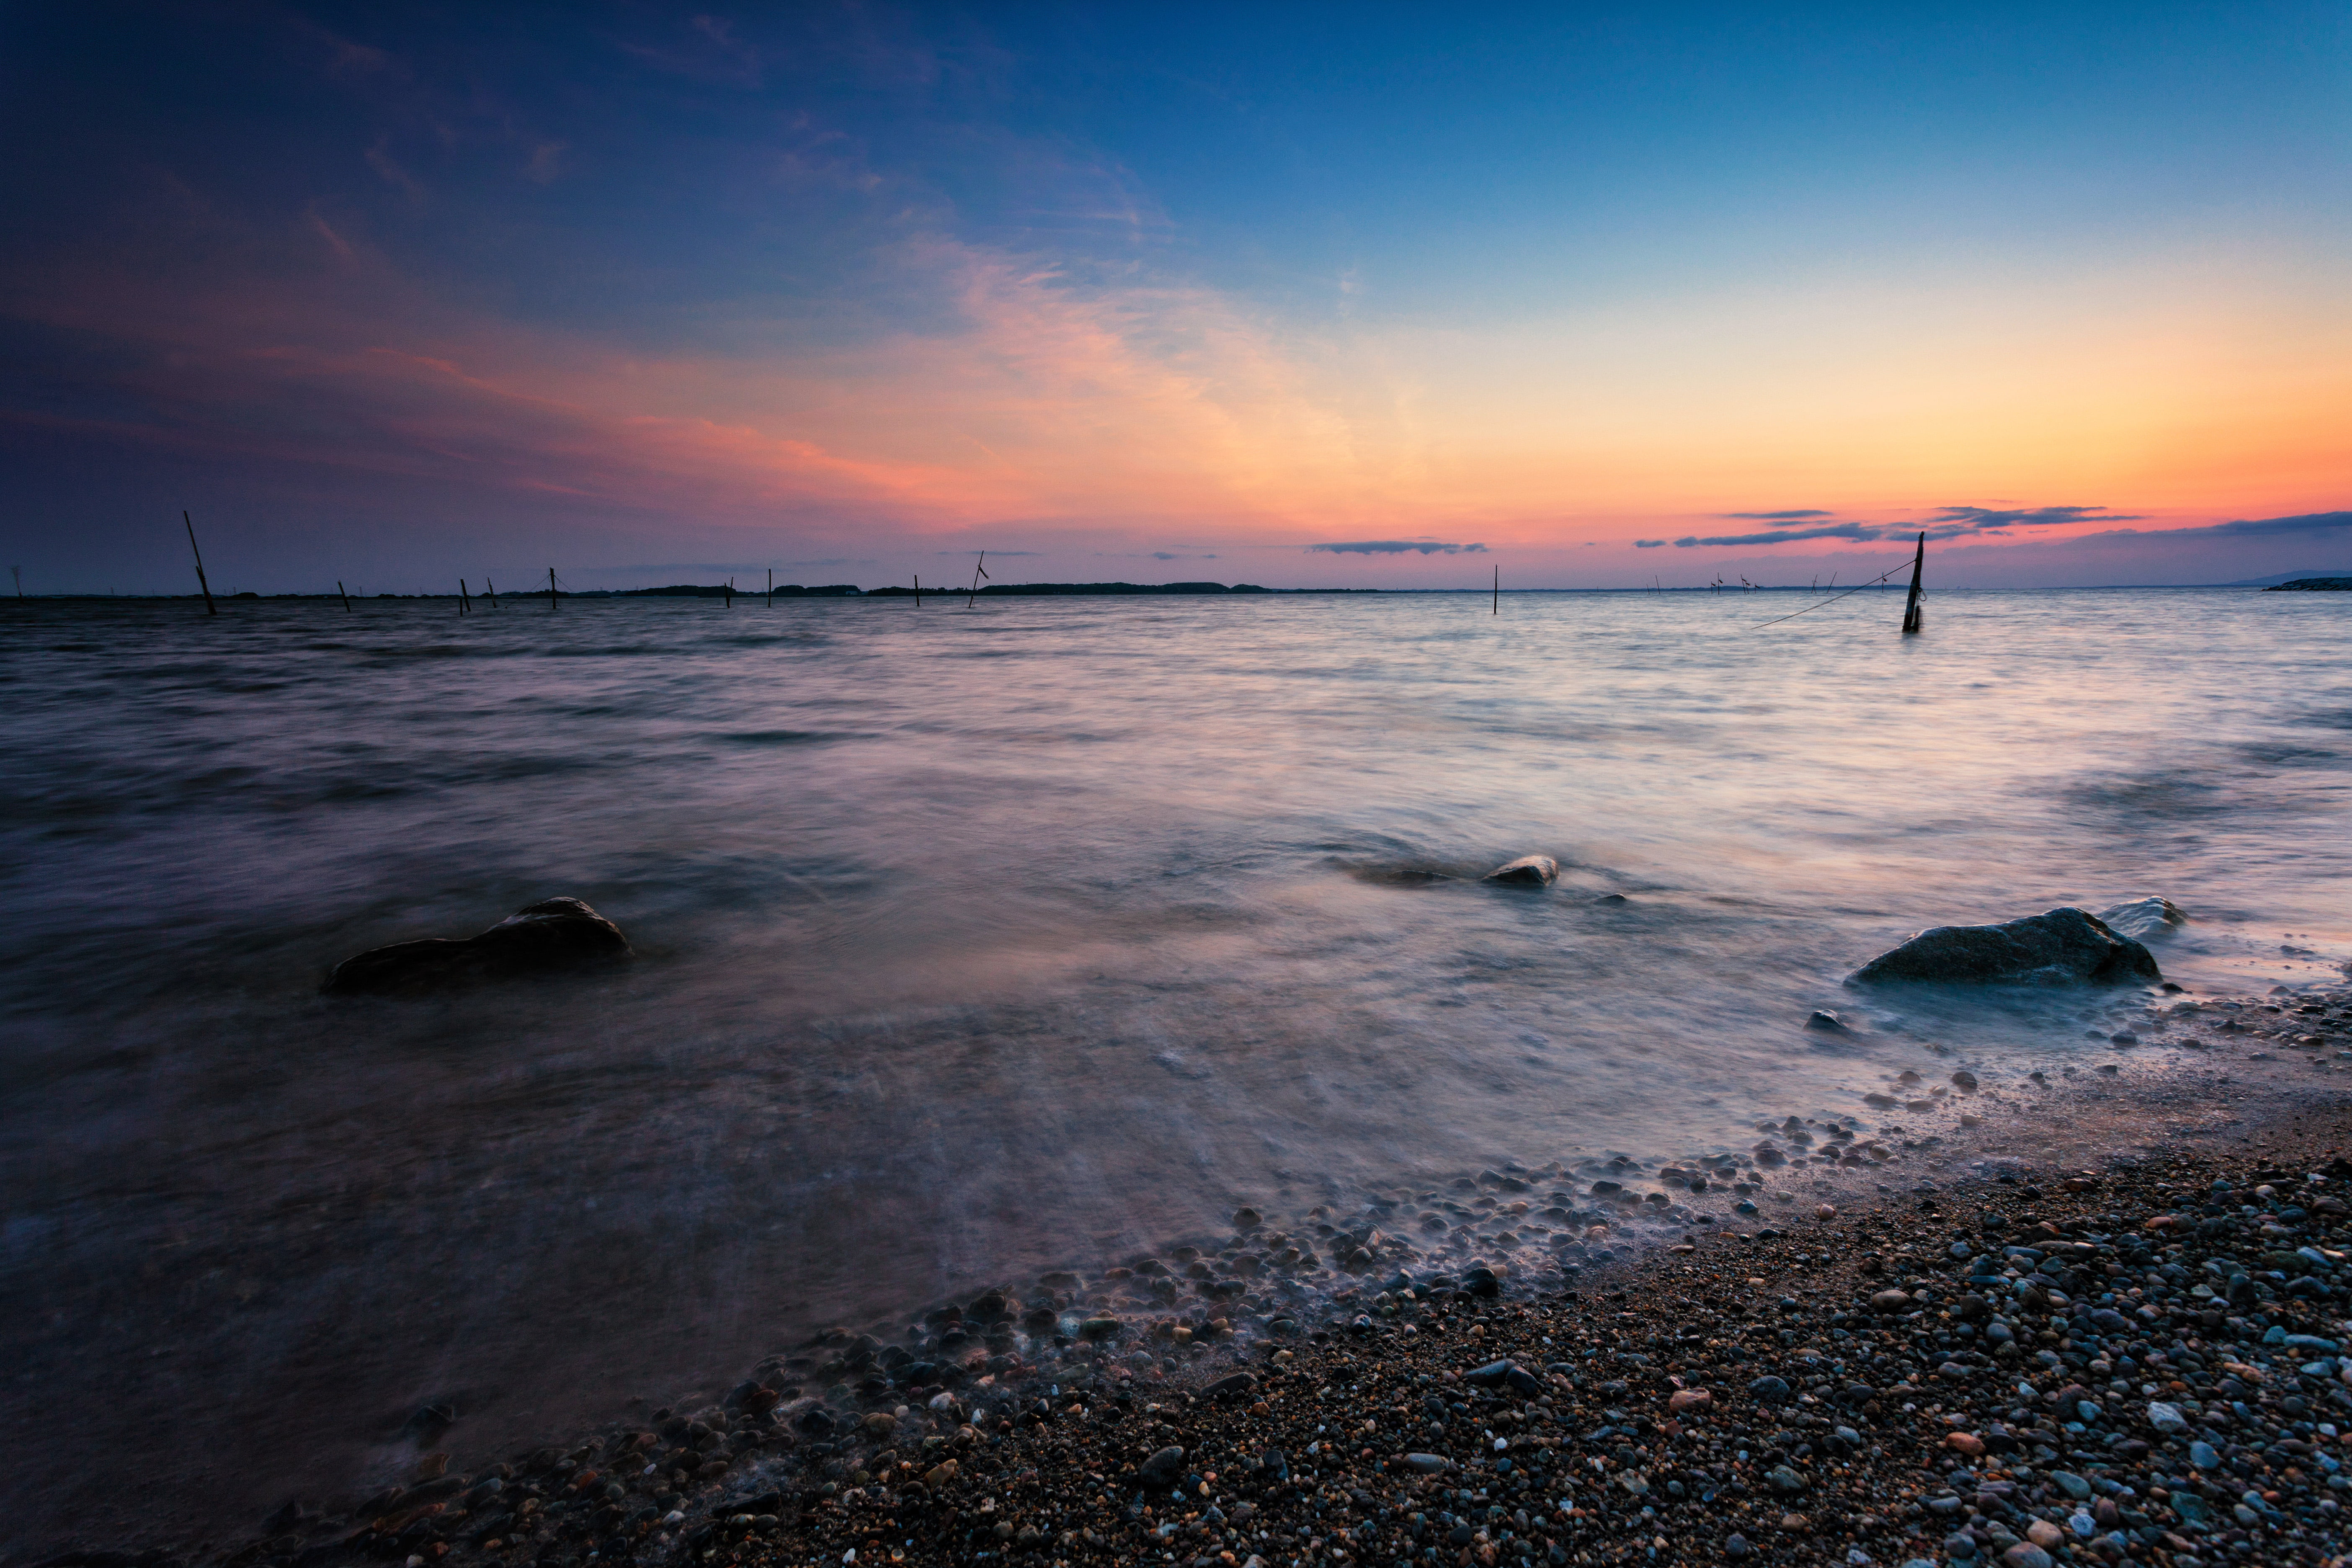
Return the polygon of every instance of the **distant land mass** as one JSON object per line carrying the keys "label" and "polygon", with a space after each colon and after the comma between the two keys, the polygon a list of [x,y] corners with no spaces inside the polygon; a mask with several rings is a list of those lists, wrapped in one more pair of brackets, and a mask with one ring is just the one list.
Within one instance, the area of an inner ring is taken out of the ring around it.
{"label": "distant land mass", "polygon": [[2221,584],[2215,586],[2245,587],[2274,587],[2303,580],[2340,580],[2352,578],[2352,568],[2332,571],[2296,571]]}
{"label": "distant land mass", "polygon": [[2262,591],[2269,592],[2286,591],[2340,591],[2352,592],[2352,574],[2334,576],[2305,577],[2271,585]]}

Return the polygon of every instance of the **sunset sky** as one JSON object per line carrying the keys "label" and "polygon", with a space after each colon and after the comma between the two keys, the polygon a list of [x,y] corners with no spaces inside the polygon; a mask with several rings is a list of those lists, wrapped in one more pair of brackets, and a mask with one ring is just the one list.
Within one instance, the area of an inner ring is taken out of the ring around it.
{"label": "sunset sky", "polygon": [[1571,587],[1870,576],[1927,531],[1945,584],[2194,583],[2352,567],[2352,13],[2339,5],[755,7],[21,4],[0,10],[0,461],[7,555],[32,591],[189,589],[179,512],[194,513],[217,587],[407,591],[559,572],[580,588],[737,578],[877,584],[961,577],[984,547],[1004,580],[1204,579],[1303,585]]}

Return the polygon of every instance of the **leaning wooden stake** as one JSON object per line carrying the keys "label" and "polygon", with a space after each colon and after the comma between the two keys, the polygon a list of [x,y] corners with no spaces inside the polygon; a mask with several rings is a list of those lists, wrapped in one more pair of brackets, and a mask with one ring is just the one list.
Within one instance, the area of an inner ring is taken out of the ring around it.
{"label": "leaning wooden stake", "polygon": [[772,595],[773,592],[772,574],[772,568],[767,570],[767,579],[766,602],[767,607],[772,607]]}
{"label": "leaning wooden stake", "polygon": [[338,591],[343,606],[348,614],[351,610],[351,605],[349,594],[341,580],[338,580]]}
{"label": "leaning wooden stake", "polygon": [[980,582],[988,575],[984,571],[984,550],[976,562],[975,575],[968,598],[968,609],[976,602],[976,592]]}
{"label": "leaning wooden stake", "polygon": [[496,596],[494,583],[486,577],[486,597],[494,610],[499,608]]}
{"label": "leaning wooden stake", "polygon": [[551,607],[551,613],[554,612],[559,608],[556,581],[556,574],[551,566],[549,571]]}
{"label": "leaning wooden stake", "polygon": [[460,578],[460,615],[465,615],[470,613],[470,598],[465,579]]}
{"label": "leaning wooden stake", "polygon": [[1499,568],[1498,563],[1495,569],[1493,604],[1492,614],[1498,616],[1499,612]]}
{"label": "leaning wooden stake", "polygon": [[731,574],[725,585],[725,599],[724,607],[731,610],[732,588]]}
{"label": "leaning wooden stake", "polygon": [[195,563],[195,568],[205,602],[208,615],[216,615],[217,611],[210,594],[191,521],[187,512],[184,509],[184,523],[186,528]]}
{"label": "leaning wooden stake", "polygon": [[920,607],[920,596],[919,575],[916,574],[914,578],[914,602],[915,607]]}
{"label": "leaning wooden stake", "polygon": [[1917,541],[1913,573],[1901,631],[1905,636],[1921,632],[1921,601],[1924,558],[1924,531],[1920,531]]}

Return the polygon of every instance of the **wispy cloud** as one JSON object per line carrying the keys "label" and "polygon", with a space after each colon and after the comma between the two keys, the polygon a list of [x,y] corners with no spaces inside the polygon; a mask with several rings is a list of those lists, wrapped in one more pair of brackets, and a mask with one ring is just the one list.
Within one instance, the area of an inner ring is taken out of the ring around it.
{"label": "wispy cloud", "polygon": [[[1720,514],[1730,517],[1790,520],[1769,532],[1711,536],[1686,536],[1674,541],[1677,547],[1745,547],[1829,539],[1864,542],[1926,533],[1928,540],[1939,542],[1973,536],[2003,537],[2013,528],[2044,528],[2083,523],[2139,521],[2139,514],[2116,513],[2103,506],[2060,505],[2021,509],[1996,509],[1965,505],[1948,505],[1937,509],[1920,522],[1887,523],[1853,521],[1808,527],[1794,526],[1801,519],[1835,515],[1825,511]],[[1651,543],[1637,541],[1637,547],[1654,547]]]}
{"label": "wispy cloud", "polygon": [[1801,509],[1772,511],[1741,511],[1718,514],[1727,519],[1748,521],[1760,521],[1780,523],[1791,523],[1834,516],[1832,511],[1811,509]]}
{"label": "wispy cloud", "polygon": [[1482,542],[1465,543],[1444,542],[1429,540],[1380,540],[1357,542],[1318,543],[1307,547],[1307,552],[1350,553],[1368,555],[1401,554],[1413,552],[1424,556],[1439,553],[1485,553],[1488,548]]}
{"label": "wispy cloud", "polygon": [[2352,531],[2352,510],[2253,520],[2239,520],[2207,526],[2162,531],[2113,530],[2081,537],[2100,540],[2129,537],[2182,541],[2206,538],[2275,537],[2333,533]]}

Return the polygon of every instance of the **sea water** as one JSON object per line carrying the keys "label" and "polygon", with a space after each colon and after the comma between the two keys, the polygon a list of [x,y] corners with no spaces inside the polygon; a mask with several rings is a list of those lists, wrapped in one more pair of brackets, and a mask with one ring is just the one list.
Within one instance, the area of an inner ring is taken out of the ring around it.
{"label": "sea water", "polygon": [[[511,602],[460,617],[446,601],[240,602],[215,619],[181,602],[10,605],[0,667],[5,1047],[0,1047],[0,1365],[11,1531],[56,1540],[109,1506],[205,1529],[252,1528],[236,1510],[349,1489],[399,1461],[402,1422],[426,1401],[454,1409],[462,1462],[719,1384],[829,1322],[881,1327],[961,1294],[1223,1237],[1243,1205],[1288,1225],[1380,1210],[1432,1262],[1552,1250],[1546,1226],[1479,1235],[1439,1195],[1482,1173],[1572,1172],[1744,1151],[1762,1121],[1797,1114],[1891,1138],[1879,1094],[1906,1068],[2011,1076],[2105,1052],[2100,997],[1865,997],[1843,977],[1915,930],[2162,894],[2193,917],[2158,955],[2195,992],[2321,978],[2351,949],[2352,596],[2185,590],[1938,595],[1921,637],[1896,636],[1896,596],[1660,594],[1287,596],[961,600]],[[550,895],[581,896],[624,927],[636,957],[613,972],[419,999],[329,1000],[319,982],[340,957],[406,937],[466,934]],[[1482,885],[1483,872],[1529,852],[1560,862],[1549,889]]]}

